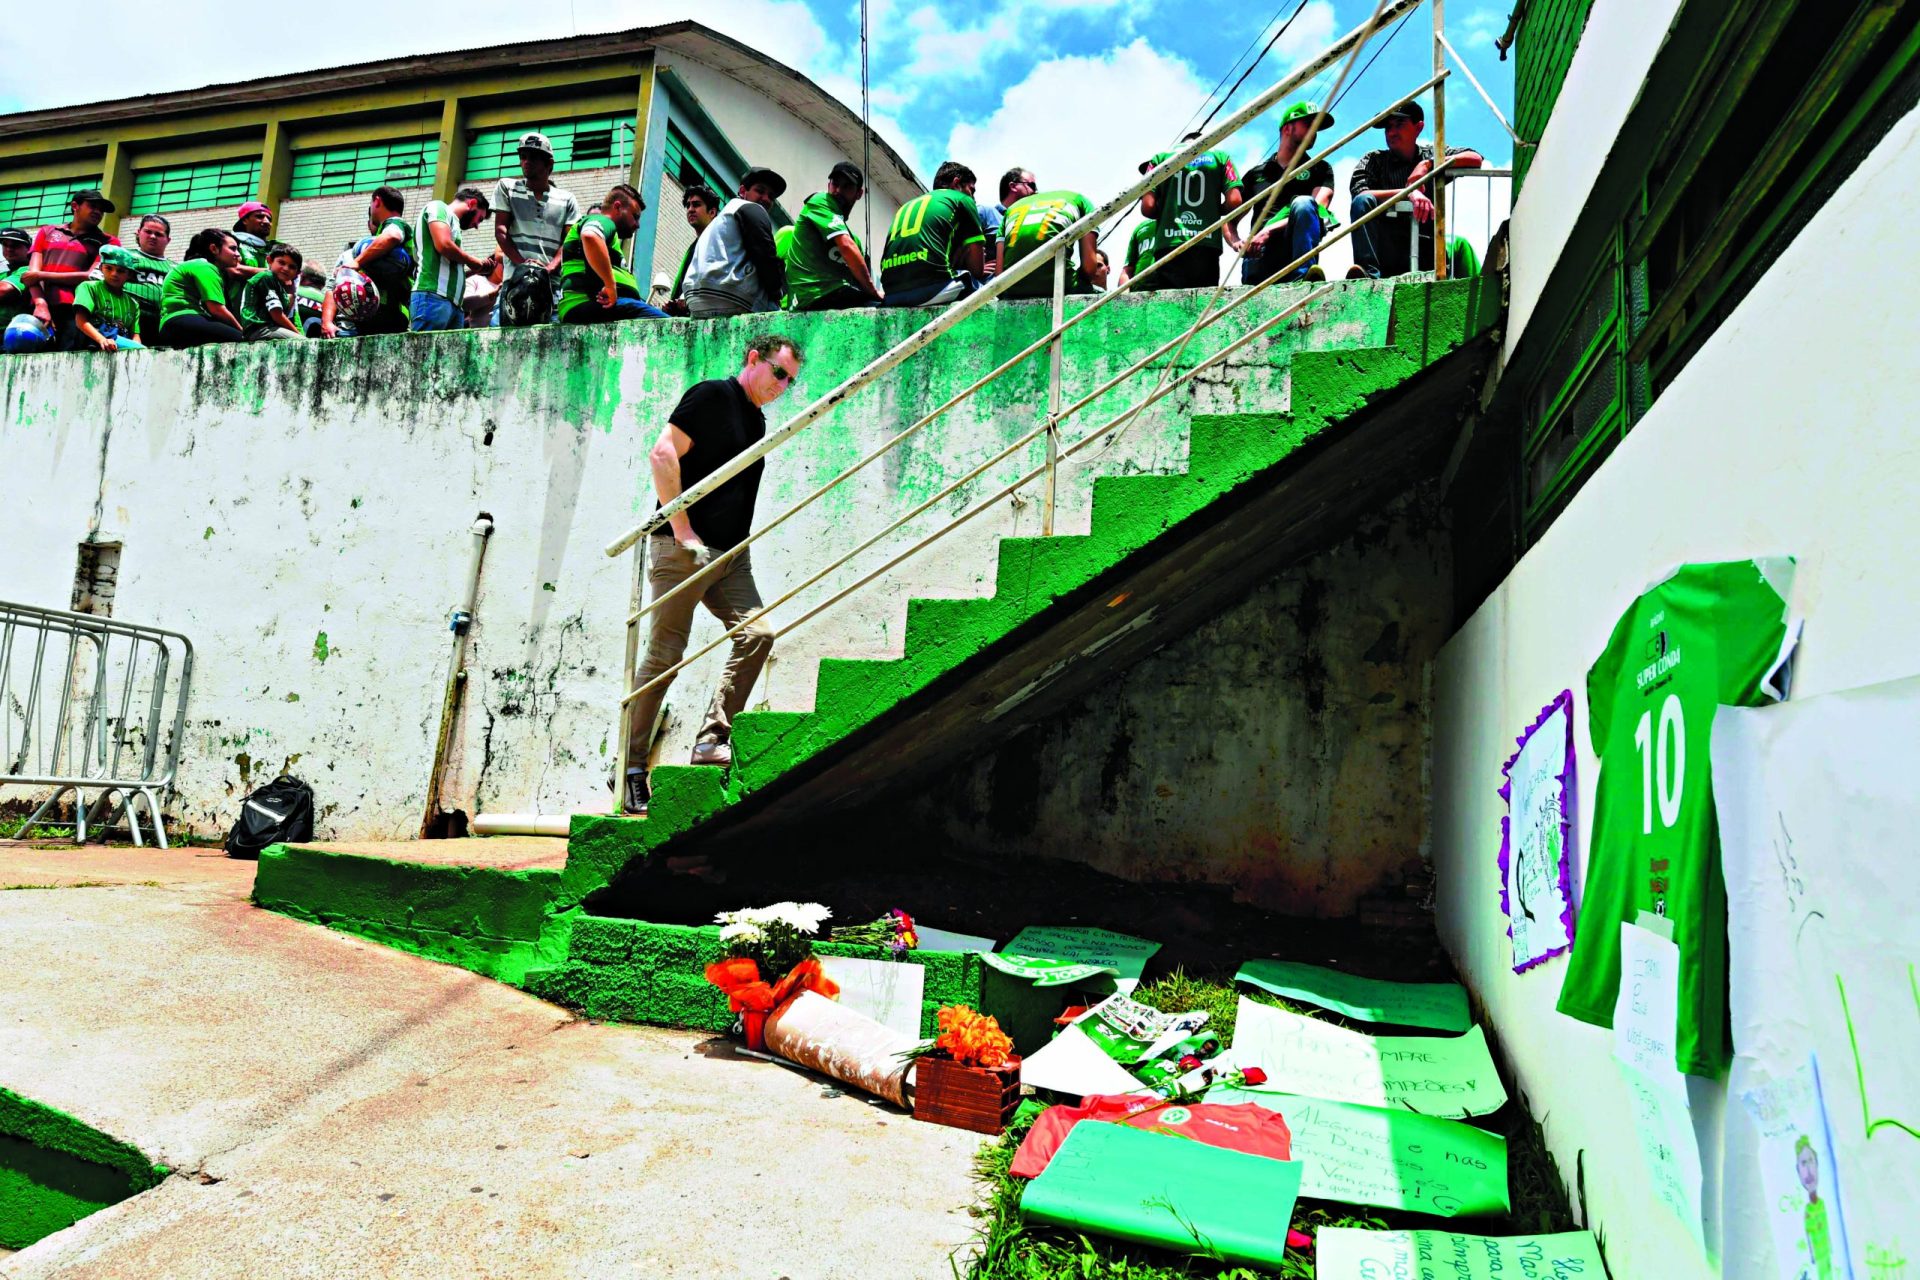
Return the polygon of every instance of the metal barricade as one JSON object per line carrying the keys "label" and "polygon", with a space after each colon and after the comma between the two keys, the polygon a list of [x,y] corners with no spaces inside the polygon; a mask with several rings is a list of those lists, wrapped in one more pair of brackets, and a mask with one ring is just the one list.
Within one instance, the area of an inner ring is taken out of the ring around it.
{"label": "metal barricade", "polygon": [[[144,843],[136,802],[145,804],[157,846],[168,847],[161,807],[175,784],[192,671],[193,647],[185,634],[99,616],[0,602],[0,795],[10,788],[51,789],[16,829],[24,833],[37,826],[72,826],[76,843],[85,843],[90,828],[105,831],[124,819],[136,845]],[[72,794],[72,819],[56,816],[58,804]]]}

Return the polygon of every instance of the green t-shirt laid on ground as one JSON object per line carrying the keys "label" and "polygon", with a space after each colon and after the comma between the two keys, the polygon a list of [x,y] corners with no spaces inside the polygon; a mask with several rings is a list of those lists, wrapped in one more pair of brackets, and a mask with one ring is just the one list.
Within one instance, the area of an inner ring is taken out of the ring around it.
{"label": "green t-shirt laid on ground", "polygon": [[[1159,229],[1159,247],[1166,252],[1182,245],[1225,214],[1228,193],[1239,189],[1241,183],[1232,159],[1222,150],[1204,152],[1163,182],[1155,189],[1156,207],[1155,221]],[[1214,255],[1219,254],[1223,236],[1216,230],[1209,239]],[[1161,152],[1150,163],[1157,166],[1175,153]],[[1205,254],[1206,248],[1191,250],[1189,254]]]}
{"label": "green t-shirt laid on ground", "polygon": [[87,280],[76,288],[74,304],[77,309],[84,309],[90,314],[93,324],[103,332],[110,327],[116,330],[120,336],[137,337],[140,314],[139,302],[125,290],[115,291],[102,280]]}
{"label": "green t-shirt laid on ground", "polygon": [[[1074,223],[1094,211],[1094,207],[1086,197],[1075,192],[1060,190],[1028,195],[1008,208],[1001,226],[1002,272],[1058,236]],[[1050,269],[1038,269],[1008,291],[1007,296],[1018,297],[1052,296],[1052,279]],[[1069,291],[1089,293],[1091,286],[1080,277],[1077,251],[1069,248]]]}
{"label": "green t-shirt laid on ground", "polygon": [[160,321],[162,325],[179,315],[206,315],[209,304],[225,304],[225,282],[218,267],[204,259],[195,259],[174,266],[163,284],[160,307]]}
{"label": "green t-shirt laid on ground", "polygon": [[890,226],[881,264],[881,285],[885,292],[945,283],[964,269],[964,254],[969,245],[986,242],[975,201],[963,192],[944,188],[910,201],[899,209]]}
{"label": "green t-shirt laid on ground", "polygon": [[1681,960],[1676,1066],[1686,1073],[1716,1077],[1729,1061],[1726,900],[1712,791],[1711,730],[1718,705],[1757,706],[1780,695],[1771,687],[1789,652],[1785,597],[1792,575],[1792,560],[1685,565],[1638,598],[1616,624],[1606,648],[1587,674],[1588,724],[1600,766],[1585,884],[1571,958],[1558,1003],[1559,1012],[1597,1026],[1610,1027],[1620,984],[1619,927],[1646,910],[1670,919]]}
{"label": "green t-shirt laid on ground", "polygon": [[263,269],[248,279],[243,285],[237,316],[244,327],[275,324],[276,313],[290,317],[292,304],[289,291],[270,270]]}
{"label": "green t-shirt laid on ground", "polygon": [[460,259],[443,256],[435,244],[430,228],[434,222],[446,226],[455,246],[459,246],[461,229],[447,202],[435,200],[428,203],[421,214],[413,235],[417,265],[413,287],[415,291],[435,294],[457,305],[463,301],[467,267]]}
{"label": "green t-shirt laid on ground", "polygon": [[618,229],[612,219],[602,214],[590,214],[576,222],[568,231],[561,245],[561,274],[562,292],[555,316],[560,319],[596,295],[603,286],[600,278],[586,261],[581,231],[590,226],[598,230],[606,243],[617,295],[624,298],[639,298],[643,296],[634,275],[624,269]]}
{"label": "green t-shirt laid on ground", "polygon": [[1125,260],[1126,269],[1130,279],[1150,267],[1157,257],[1158,235],[1157,222],[1144,219],[1133,228],[1129,237]]}
{"label": "green t-shirt laid on ground", "polygon": [[786,254],[789,308],[797,309],[855,283],[841,249],[834,242],[840,236],[853,236],[852,231],[838,205],[827,192],[819,192],[807,198],[796,221],[790,249]]}

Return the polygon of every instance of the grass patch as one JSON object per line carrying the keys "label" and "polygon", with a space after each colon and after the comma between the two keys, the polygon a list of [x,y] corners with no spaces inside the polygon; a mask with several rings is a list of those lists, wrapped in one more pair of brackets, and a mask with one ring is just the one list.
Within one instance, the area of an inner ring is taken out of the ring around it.
{"label": "grass patch", "polygon": [[[975,1172],[988,1189],[984,1203],[972,1210],[981,1223],[977,1256],[964,1270],[956,1262],[954,1275],[962,1280],[1258,1280],[1278,1273],[1285,1280],[1316,1280],[1311,1249],[1292,1250],[1277,1273],[1026,1224],[1018,1208],[1025,1181],[1009,1175],[1012,1159],[1039,1109],[1028,1105],[999,1140],[980,1152]],[[1576,1230],[1558,1169],[1523,1101],[1515,1101],[1479,1124],[1507,1138],[1512,1212],[1501,1218],[1448,1219],[1305,1199],[1297,1202],[1291,1226],[1311,1236],[1327,1226],[1369,1229],[1439,1229],[1494,1236]],[[1136,989],[1135,999],[1168,1012],[1209,1011],[1208,1029],[1230,1044],[1240,995],[1228,973],[1193,976],[1179,970]],[[1258,1002],[1341,1023],[1347,1020],[1252,989],[1244,993]],[[1518,1100],[1509,1078],[1509,1094]]]}

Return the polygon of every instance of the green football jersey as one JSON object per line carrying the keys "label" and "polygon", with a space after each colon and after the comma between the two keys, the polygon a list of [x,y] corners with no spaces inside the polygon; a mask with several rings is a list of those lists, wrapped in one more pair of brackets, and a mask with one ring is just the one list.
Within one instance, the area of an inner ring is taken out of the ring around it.
{"label": "green football jersey", "polygon": [[[1074,223],[1095,210],[1088,198],[1074,192],[1061,190],[1032,194],[1016,202],[1007,209],[1001,228],[1003,271],[1052,240]],[[1052,295],[1052,278],[1050,268],[1036,270],[1008,291],[1008,297],[1039,297]],[[1080,279],[1078,251],[1069,249],[1069,291],[1086,293],[1092,287]]]}
{"label": "green football jersey", "polygon": [[243,286],[236,315],[244,327],[276,324],[275,314],[282,314],[292,318],[289,291],[270,270],[263,269],[248,279]]}
{"label": "green football jersey", "polygon": [[974,200],[963,192],[942,188],[908,202],[899,209],[890,226],[881,265],[881,281],[884,292],[944,283],[964,269],[963,255],[968,246],[985,242],[985,235]]}
{"label": "green football jersey", "polygon": [[563,318],[598,294],[604,284],[586,260],[582,234],[583,228],[592,227],[598,231],[606,247],[617,298],[643,298],[637,278],[625,268],[617,225],[605,214],[588,214],[570,227],[561,245],[561,293],[556,310],[556,318]]}
{"label": "green football jersey", "polygon": [[1615,626],[1608,645],[1588,673],[1588,718],[1592,747],[1600,763],[1589,856],[1573,951],[1558,1003],[1558,1011],[1596,1026],[1610,1026],[1620,982],[1619,927],[1645,910],[1670,918],[1681,964],[1676,1054],[1681,1071],[1716,1077],[1729,1061],[1726,904],[1712,792],[1710,732],[1718,705],[1754,706],[1784,695],[1770,687],[1788,653],[1785,597],[1793,561],[1746,561],[1682,566],[1636,600]]}
{"label": "green football jersey", "polygon": [[838,205],[827,192],[819,192],[806,198],[796,222],[789,251],[786,256],[790,308],[803,307],[841,289],[854,286],[853,276],[846,265],[842,251],[835,243],[838,237],[854,235]]}
{"label": "green football jersey", "polygon": [[451,235],[454,246],[459,248],[462,229],[447,202],[435,200],[427,203],[411,233],[416,247],[416,269],[413,287],[415,291],[435,294],[457,305],[463,301],[467,270],[464,262],[441,254],[434,242],[430,225],[437,223],[445,226]]}
{"label": "green football jersey", "polygon": [[1158,227],[1155,220],[1143,220],[1133,228],[1128,241],[1125,264],[1130,279],[1151,266],[1157,257]]}
{"label": "green football jersey", "polygon": [[[1169,251],[1185,243],[1226,213],[1228,193],[1240,189],[1240,179],[1231,157],[1225,151],[1215,150],[1202,153],[1155,189],[1156,209],[1155,220],[1159,230],[1159,248]],[[1222,234],[1216,231],[1209,239],[1214,255],[1220,253]],[[1155,167],[1170,157],[1174,152],[1161,152],[1151,162]],[[1207,252],[1204,248],[1189,251],[1194,254]]]}

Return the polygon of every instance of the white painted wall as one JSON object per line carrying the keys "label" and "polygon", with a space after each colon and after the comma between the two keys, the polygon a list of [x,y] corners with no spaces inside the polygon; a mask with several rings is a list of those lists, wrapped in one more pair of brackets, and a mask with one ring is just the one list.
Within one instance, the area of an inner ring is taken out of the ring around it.
{"label": "white painted wall", "polygon": [[[692,89],[702,106],[749,164],[770,167],[787,179],[789,187],[780,204],[795,216],[808,194],[825,190],[828,171],[843,159],[860,165],[860,154],[844,154],[836,143],[767,96],[720,71],[678,53],[662,54],[662,61]],[[863,201],[849,221],[873,255],[873,241],[883,242],[899,203],[870,185]],[[866,234],[870,204],[872,236]]]}
{"label": "white painted wall", "polygon": [[[1580,815],[1591,814],[1598,768],[1587,743],[1586,673],[1628,603],[1672,565],[1788,552],[1800,560],[1791,603],[1808,620],[1793,687],[1800,698],[1909,675],[1920,669],[1920,508],[1920,459],[1910,409],[1920,387],[1914,356],[1920,321],[1903,274],[1873,268],[1882,246],[1900,239],[1920,192],[1920,112],[1889,134],[1732,314],[1538,543],[1442,651],[1435,674],[1434,845],[1442,936],[1488,1013],[1569,1184],[1583,1152],[1589,1223],[1604,1231],[1617,1280],[1683,1280],[1713,1274],[1649,1197],[1624,1093],[1610,1058],[1610,1033],[1555,1013],[1565,959],[1514,976],[1497,895],[1501,768],[1518,734],[1563,687],[1576,691]],[[1711,1206],[1715,1205],[1723,1086],[1693,1080]],[[1581,817],[1575,884],[1584,883],[1587,818]],[[1530,177],[1522,208],[1540,189]]]}
{"label": "white painted wall", "polygon": [[[466,810],[572,812],[605,807],[630,561],[608,561],[600,549],[653,506],[643,455],[686,384],[735,371],[747,335],[779,328],[808,350],[799,395],[820,395],[926,319],[926,314],[866,313],[711,322],[637,322],[582,332],[554,328],[175,352],[11,357],[0,361],[0,444],[10,495],[0,506],[0,599],[66,607],[78,543],[90,535],[125,542],[115,616],[185,631],[200,648],[177,814],[196,828],[223,830],[236,795],[289,763],[317,788],[323,835],[373,838],[417,831],[447,669],[447,613],[461,594],[471,521],[483,509],[497,520],[483,578],[453,801]],[[1033,360],[755,549],[756,574],[768,599],[1037,424],[1046,364]],[[1142,416],[1110,454],[1063,472],[1059,530],[1084,531],[1095,472],[1183,466],[1188,411],[1285,406],[1287,353],[1302,348],[1381,343],[1385,335],[1384,286],[1356,285],[1260,342]],[[1044,302],[990,307],[920,359],[813,428],[770,468],[759,499],[763,521],[1044,330]],[[817,656],[897,654],[908,595],[979,595],[993,590],[995,537],[1038,530],[1038,502],[1005,503],[873,589],[780,640],[754,703],[787,710],[812,706]],[[1202,296],[1171,294],[1119,301],[1068,339],[1068,398],[1084,393],[1190,322]],[[719,652],[684,672],[672,693],[665,759],[683,759],[718,670]],[[946,504],[788,608],[789,619],[961,509]],[[1305,289],[1291,285],[1246,307],[1196,343],[1189,360],[1217,349]],[[988,474],[997,487],[1034,464],[1037,447]],[[1084,431],[1124,407],[1108,395],[1077,421]],[[720,630],[702,617],[696,646]]]}
{"label": "white painted wall", "polygon": [[1587,23],[1510,220],[1511,292],[1504,350],[1510,357],[1523,335],[1548,279],[1600,173],[1607,164],[1613,144],[1680,9],[1681,0],[1593,0]]}

